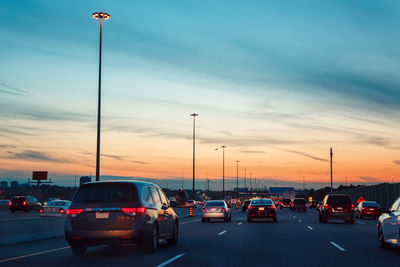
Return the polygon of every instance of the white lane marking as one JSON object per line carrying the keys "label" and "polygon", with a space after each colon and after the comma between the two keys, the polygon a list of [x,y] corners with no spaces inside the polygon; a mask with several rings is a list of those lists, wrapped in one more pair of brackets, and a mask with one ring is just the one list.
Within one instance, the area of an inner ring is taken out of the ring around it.
{"label": "white lane marking", "polygon": [[157,267],[161,267],[165,266],[174,261],[185,255],[185,253],[181,253],[183,254],[180,254],[162,263],[158,265],[157,266]]}
{"label": "white lane marking", "polygon": [[341,251],[346,251],[346,249],[345,249],[339,245],[334,242],[331,241],[330,243]]}
{"label": "white lane marking", "polygon": [[239,222],[238,225],[241,225],[242,223],[243,222]]}
{"label": "white lane marking", "polygon": [[299,219],[298,218],[298,222],[302,223],[301,222],[303,221]]}
{"label": "white lane marking", "polygon": [[314,229],[310,226],[307,226],[307,229],[308,227],[311,231],[312,230]]}
{"label": "white lane marking", "polygon": [[364,225],[366,223],[362,222],[357,222],[357,224],[361,224]]}
{"label": "white lane marking", "polygon": [[179,223],[179,225],[182,225],[195,222],[198,222],[198,220],[192,220],[190,221]]}
{"label": "white lane marking", "polygon": [[28,217],[24,218],[12,218],[0,219],[0,221],[7,221],[22,220],[27,220],[38,219],[42,219],[42,217]]}
{"label": "white lane marking", "polygon": [[296,216],[293,216],[293,218],[296,218]]}
{"label": "white lane marking", "polygon": [[223,231],[217,234],[220,235],[221,235],[227,232],[225,229],[224,231]]}
{"label": "white lane marking", "polygon": [[63,247],[49,250],[33,253],[24,255],[11,258],[0,260],[0,263],[2,263],[19,259],[24,258],[25,258],[38,255],[52,252],[67,249],[71,247],[69,246],[65,247]]}

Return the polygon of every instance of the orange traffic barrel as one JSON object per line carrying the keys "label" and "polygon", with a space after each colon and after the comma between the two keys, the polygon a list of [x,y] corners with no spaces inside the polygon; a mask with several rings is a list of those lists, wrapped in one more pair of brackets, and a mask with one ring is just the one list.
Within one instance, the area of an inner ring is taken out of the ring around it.
{"label": "orange traffic barrel", "polygon": [[193,207],[189,207],[189,216],[192,217],[193,215]]}

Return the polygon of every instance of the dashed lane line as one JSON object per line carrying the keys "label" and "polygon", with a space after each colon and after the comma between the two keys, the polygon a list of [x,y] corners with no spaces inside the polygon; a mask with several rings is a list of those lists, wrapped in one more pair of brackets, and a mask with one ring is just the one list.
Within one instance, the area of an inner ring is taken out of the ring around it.
{"label": "dashed lane line", "polygon": [[341,251],[343,251],[343,252],[347,250],[345,249],[339,245],[332,241],[330,243],[334,246]]}
{"label": "dashed lane line", "polygon": [[190,220],[192,221],[188,221],[179,223],[179,225],[182,225],[191,223],[195,222],[199,222],[199,220]]}
{"label": "dashed lane line", "polygon": [[362,222],[357,222],[355,223],[364,225],[366,223]]}
{"label": "dashed lane line", "polygon": [[178,255],[156,266],[159,267],[163,267],[180,258],[186,254],[184,253],[182,253]]}
{"label": "dashed lane line", "polygon": [[308,227],[311,231],[312,230],[314,229],[310,226],[307,226],[307,229]]}
{"label": "dashed lane line", "polygon": [[299,219],[298,218],[298,222],[302,223],[301,222],[303,221]]}
{"label": "dashed lane line", "polygon": [[219,233],[218,234],[219,236],[224,234],[228,231],[225,230]]}
{"label": "dashed lane line", "polygon": [[243,223],[241,222],[240,222],[236,225],[241,225]]}
{"label": "dashed lane line", "polygon": [[70,246],[65,246],[67,247],[63,247],[49,250],[33,253],[24,255],[11,258],[0,260],[0,264],[1,263],[7,262],[20,259],[29,257],[43,254],[57,251],[64,250],[70,248]]}

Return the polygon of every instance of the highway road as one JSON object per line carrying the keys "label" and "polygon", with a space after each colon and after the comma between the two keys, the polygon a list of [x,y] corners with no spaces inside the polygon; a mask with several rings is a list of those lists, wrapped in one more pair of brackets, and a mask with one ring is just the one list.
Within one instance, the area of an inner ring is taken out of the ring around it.
{"label": "highway road", "polygon": [[339,221],[326,224],[319,224],[316,210],[301,212],[293,212],[286,210],[278,210],[278,223],[264,222],[247,223],[246,213],[234,210],[231,223],[219,222],[201,223],[199,217],[185,218],[180,221],[180,236],[179,243],[175,246],[163,245],[156,253],[148,253],[136,248],[115,248],[103,246],[89,248],[85,256],[74,256],[71,252],[63,238],[56,238],[5,246],[0,247],[0,266],[7,266],[152,266],[290,266],[396,266],[400,261],[400,249],[382,250],[376,244],[376,220],[356,220],[355,225],[345,224]]}

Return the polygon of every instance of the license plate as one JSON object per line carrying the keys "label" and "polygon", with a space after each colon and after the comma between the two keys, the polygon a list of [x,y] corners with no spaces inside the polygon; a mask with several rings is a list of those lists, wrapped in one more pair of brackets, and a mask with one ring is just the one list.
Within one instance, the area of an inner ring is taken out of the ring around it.
{"label": "license plate", "polygon": [[372,211],[375,209],[373,208],[368,209],[371,211]]}
{"label": "license plate", "polygon": [[211,208],[210,211],[212,211],[212,212],[217,210],[215,208]]}
{"label": "license plate", "polygon": [[343,208],[341,207],[337,207],[337,210],[343,210]]}
{"label": "license plate", "polygon": [[262,211],[264,210],[264,207],[259,207],[259,210]]}
{"label": "license plate", "polygon": [[105,219],[109,218],[109,213],[101,212],[96,212],[96,219]]}

